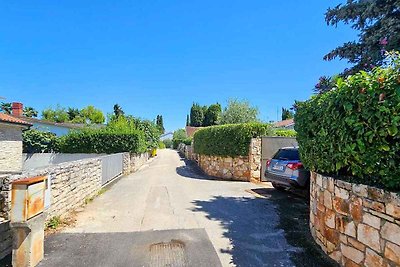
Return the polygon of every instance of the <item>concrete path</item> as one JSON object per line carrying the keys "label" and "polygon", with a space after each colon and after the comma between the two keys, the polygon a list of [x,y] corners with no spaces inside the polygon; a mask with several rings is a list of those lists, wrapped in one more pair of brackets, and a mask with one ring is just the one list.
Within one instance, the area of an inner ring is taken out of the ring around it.
{"label": "concrete path", "polygon": [[[62,262],[64,266],[173,266],[250,266],[331,266],[332,264],[314,244],[308,230],[308,213],[307,200],[269,188],[245,182],[219,181],[209,178],[201,173],[193,164],[187,163],[174,150],[160,150],[158,156],[146,167],[135,173],[121,179],[105,193],[86,206],[83,212],[78,213],[76,225],[50,237],[46,241],[45,259],[40,266],[55,266]],[[170,252],[180,259],[155,263],[153,252],[161,253],[167,245]]]}

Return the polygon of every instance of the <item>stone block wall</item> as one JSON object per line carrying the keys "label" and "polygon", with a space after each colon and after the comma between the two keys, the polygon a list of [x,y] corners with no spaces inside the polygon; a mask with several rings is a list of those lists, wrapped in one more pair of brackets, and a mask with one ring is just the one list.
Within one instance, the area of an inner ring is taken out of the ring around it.
{"label": "stone block wall", "polygon": [[186,158],[197,161],[199,165],[206,174],[213,176],[226,179],[257,182],[261,180],[261,144],[262,146],[261,138],[253,138],[249,146],[249,154],[246,156],[230,157],[212,156],[197,154],[193,153],[191,149],[185,148]]}
{"label": "stone block wall", "polygon": [[2,124],[0,128],[0,172],[18,172],[22,170],[22,134],[21,127],[19,126]]}
{"label": "stone block wall", "polygon": [[315,240],[329,256],[343,266],[400,266],[400,195],[373,187],[359,184],[353,184],[318,174],[312,173],[311,177],[310,200],[310,229]]}
{"label": "stone block wall", "polygon": [[149,152],[144,152],[146,153],[136,154],[130,154],[130,168],[129,173],[134,172],[136,172],[141,167],[149,160],[150,156]]}
{"label": "stone block wall", "polygon": [[43,169],[26,172],[19,175],[14,175],[10,176],[10,181],[37,176],[47,176],[51,181],[51,192],[50,207],[46,210],[48,219],[54,216],[61,216],[83,204],[84,204],[86,198],[89,198],[97,193],[101,189],[102,173],[102,165],[101,158],[93,158],[63,163],[48,167]]}
{"label": "stone block wall", "polygon": [[203,155],[199,155],[199,159],[198,163],[202,170],[207,174],[212,176],[231,180],[250,181],[251,173],[249,161],[249,157],[234,157],[236,158],[229,157],[213,156]]}

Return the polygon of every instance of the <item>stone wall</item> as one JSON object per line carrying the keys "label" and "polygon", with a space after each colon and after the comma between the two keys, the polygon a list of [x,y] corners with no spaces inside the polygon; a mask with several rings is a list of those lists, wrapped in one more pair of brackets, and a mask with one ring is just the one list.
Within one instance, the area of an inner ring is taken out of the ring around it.
{"label": "stone wall", "polygon": [[141,168],[149,159],[150,157],[150,155],[147,151],[146,153],[136,154],[130,154],[130,159],[129,164],[130,166],[129,173],[134,172],[135,172]]}
{"label": "stone wall", "polygon": [[311,177],[310,206],[310,229],[315,240],[329,256],[344,266],[400,266],[400,195],[365,185],[350,183],[313,173]]}
{"label": "stone wall", "polygon": [[[102,161],[101,157],[80,160],[62,163],[44,168],[30,171],[26,171],[20,174],[8,174],[0,175],[0,259],[7,255],[11,252],[11,232],[9,229],[9,214],[11,203],[11,181],[24,178],[45,175],[51,180],[50,206],[46,210],[48,219],[54,216],[62,216],[84,204],[86,199],[96,195],[102,186]],[[149,157],[148,153],[133,155],[135,154],[124,153],[123,160],[123,173],[128,174],[137,170],[146,163]]]}
{"label": "stone wall", "polygon": [[199,165],[203,170],[203,171],[209,175],[225,179],[246,181],[259,182],[261,178],[261,138],[253,138],[249,146],[249,155],[245,156],[231,157],[200,155],[193,153],[193,150],[186,147],[183,153],[185,154],[186,158],[197,161]]}
{"label": "stone wall", "polygon": [[234,157],[236,158],[229,157],[213,156],[203,155],[199,155],[198,163],[202,170],[208,175],[225,179],[233,180],[250,181],[251,175],[250,166],[248,157]]}
{"label": "stone wall", "polygon": [[22,132],[20,126],[9,125],[5,124],[1,124],[0,131],[0,172],[18,172],[22,170]]}
{"label": "stone wall", "polygon": [[97,193],[101,189],[102,173],[102,165],[101,158],[93,158],[63,163],[38,170],[23,173],[19,175],[14,175],[10,176],[10,180],[12,181],[25,178],[39,176],[46,176],[51,182],[50,207],[46,210],[48,219],[54,216],[61,216],[76,208],[84,203],[86,198],[89,198]]}

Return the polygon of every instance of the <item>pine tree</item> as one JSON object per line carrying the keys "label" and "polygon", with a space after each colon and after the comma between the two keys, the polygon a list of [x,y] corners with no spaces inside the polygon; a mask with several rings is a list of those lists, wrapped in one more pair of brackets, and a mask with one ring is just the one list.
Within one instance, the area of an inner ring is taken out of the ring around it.
{"label": "pine tree", "polygon": [[187,115],[186,120],[186,126],[190,126],[190,119],[189,115]]}
{"label": "pine tree", "polygon": [[336,58],[347,59],[349,63],[355,65],[349,70],[345,70],[344,75],[351,74],[359,70],[369,70],[384,63],[384,51],[400,50],[400,0],[377,0],[373,1],[357,0],[349,0],[344,4],[340,4],[333,8],[329,8],[325,15],[325,19],[328,25],[335,26],[341,22],[352,25],[352,28],[359,31],[359,39],[356,41],[350,41],[334,49],[323,58],[326,60],[331,60]]}

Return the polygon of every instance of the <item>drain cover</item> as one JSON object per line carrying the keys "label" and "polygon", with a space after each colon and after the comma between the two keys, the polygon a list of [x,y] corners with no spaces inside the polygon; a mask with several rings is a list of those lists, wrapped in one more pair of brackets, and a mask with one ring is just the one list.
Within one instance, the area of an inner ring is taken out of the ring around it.
{"label": "drain cover", "polygon": [[150,246],[150,262],[149,267],[188,267],[186,256],[184,243],[178,240],[172,240],[169,242],[165,242],[154,244]]}

